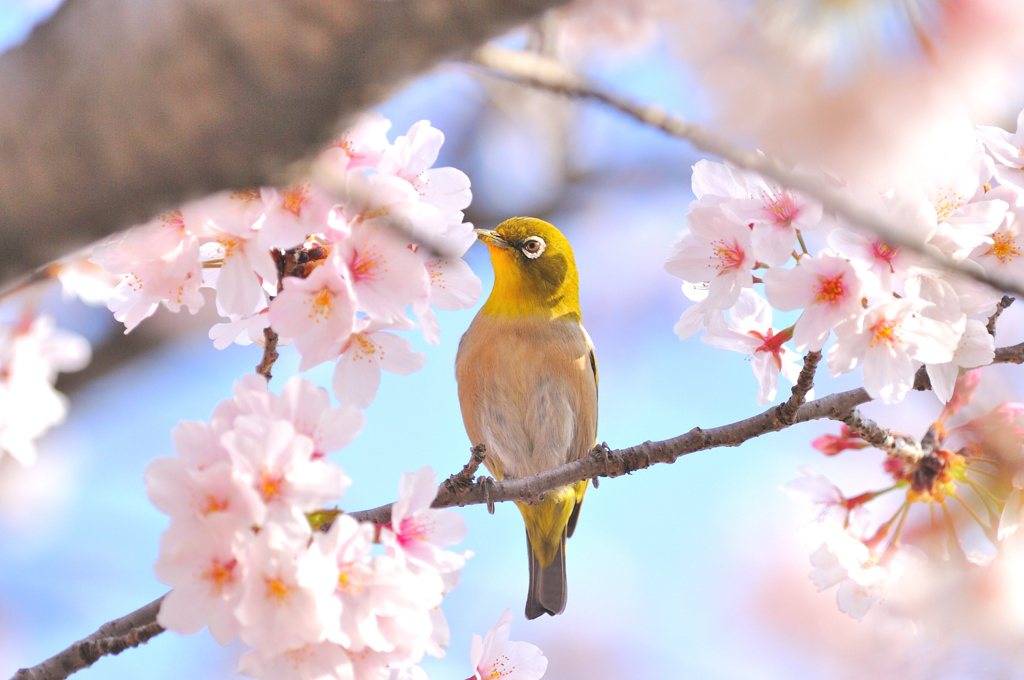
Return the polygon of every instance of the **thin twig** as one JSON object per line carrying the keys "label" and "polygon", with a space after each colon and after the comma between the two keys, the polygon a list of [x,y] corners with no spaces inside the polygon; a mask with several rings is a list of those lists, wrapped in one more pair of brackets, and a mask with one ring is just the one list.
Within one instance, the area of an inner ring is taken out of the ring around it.
{"label": "thin twig", "polygon": [[869,230],[890,246],[902,248],[927,258],[946,271],[981,282],[995,289],[1019,296],[1024,295],[1024,286],[1015,279],[955,262],[933,245],[922,243],[905,235],[906,231],[869,207],[859,204],[840,188],[833,187],[824,179],[809,173],[789,168],[777,160],[764,154],[739,147],[726,137],[713,132],[701,125],[671,115],[657,105],[643,105],[628,98],[603,89],[569,70],[560,63],[531,52],[511,50],[488,44],[475,51],[473,60],[503,78],[534,88],[546,90],[567,97],[593,100],[611,107],[646,125],[656,128],[671,136],[687,140],[697,149],[717,156],[740,168],[755,172],[816,200],[827,210]]}
{"label": "thin twig", "polygon": [[804,404],[807,395],[813,387],[813,382],[816,368],[822,356],[820,351],[811,351],[804,357],[804,363],[796,383],[792,389],[790,398],[775,409],[780,425],[791,425],[800,406]]}
{"label": "thin twig", "polygon": [[1015,300],[1015,298],[1004,295],[998,304],[995,311],[989,319],[986,327],[989,334],[994,337],[996,330],[996,322],[1005,309],[1007,309]]}
{"label": "thin twig", "polygon": [[256,372],[265,377],[269,383],[272,377],[271,370],[274,364],[279,357],[277,350],[279,335],[269,326],[264,329],[264,350],[262,358],[260,362],[256,367]]}
{"label": "thin twig", "polygon": [[118,654],[126,649],[140,645],[159,634],[164,630],[156,620],[163,597],[162,597],[127,615],[104,624],[93,634],[73,644],[61,652],[31,668],[22,668],[13,676],[11,680],[61,680],[78,671],[89,667],[103,656]]}
{"label": "thin twig", "polygon": [[443,484],[444,489],[451,493],[457,493],[471,487],[473,484],[476,472],[486,457],[486,448],[483,444],[479,444],[471,448],[471,457],[469,462],[465,465],[461,471],[450,476]]}
{"label": "thin twig", "polygon": [[898,457],[908,463],[912,463],[921,459],[923,455],[922,446],[912,438],[895,434],[871,420],[862,417],[857,409],[852,409],[849,413],[836,419],[846,424],[850,430],[875,447]]}

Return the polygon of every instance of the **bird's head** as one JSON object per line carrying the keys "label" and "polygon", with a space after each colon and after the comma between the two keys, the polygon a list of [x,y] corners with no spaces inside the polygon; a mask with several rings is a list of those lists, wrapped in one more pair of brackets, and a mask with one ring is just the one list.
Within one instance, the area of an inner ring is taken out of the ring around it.
{"label": "bird's head", "polygon": [[482,311],[492,315],[509,317],[538,315],[560,317],[568,315],[579,319],[578,276],[571,246],[561,232],[551,224],[535,218],[515,217],[503,222],[493,230],[475,229],[479,239],[488,245],[495,274],[494,288]]}

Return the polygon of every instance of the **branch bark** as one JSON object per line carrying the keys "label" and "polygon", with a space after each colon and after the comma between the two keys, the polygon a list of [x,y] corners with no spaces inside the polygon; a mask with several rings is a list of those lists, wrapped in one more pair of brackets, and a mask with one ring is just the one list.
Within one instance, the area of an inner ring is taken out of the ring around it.
{"label": "branch bark", "polygon": [[656,105],[645,105],[603,89],[569,70],[559,62],[534,53],[506,49],[487,44],[475,53],[473,60],[498,76],[524,85],[564,96],[600,102],[644,124],[658,129],[671,136],[689,141],[697,149],[717,156],[740,168],[755,172],[818,201],[826,209],[873,233],[891,246],[905,249],[927,258],[944,270],[985,284],[999,291],[1012,293],[1019,298],[1024,291],[1023,283],[1001,273],[993,273],[976,266],[955,262],[934,246],[918,242],[905,236],[899,225],[863,206],[819,176],[789,168],[773,158],[738,146],[728,139],[698,124],[673,116]]}
{"label": "branch bark", "polygon": [[403,82],[446,59],[464,57],[473,48],[566,0],[147,0],[69,0],[24,43],[0,57],[0,243],[0,280],[8,280],[71,250],[193,198],[218,191],[279,183],[289,174],[289,164],[312,155],[336,133],[339,122],[382,101]]}
{"label": "branch bark", "polygon": [[78,671],[89,667],[103,656],[117,654],[126,649],[144,643],[165,630],[155,621],[163,598],[162,597],[127,615],[104,624],[93,634],[75,643],[66,649],[34,667],[20,669],[11,680],[61,680]]}

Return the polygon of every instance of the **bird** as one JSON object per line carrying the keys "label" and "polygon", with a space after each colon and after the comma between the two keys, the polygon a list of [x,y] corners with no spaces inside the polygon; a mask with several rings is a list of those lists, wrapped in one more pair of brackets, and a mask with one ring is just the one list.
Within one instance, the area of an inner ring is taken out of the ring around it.
{"label": "bird", "polygon": [[[570,242],[555,226],[536,218],[514,216],[491,230],[475,229],[478,239],[487,245],[495,274],[493,289],[461,340],[455,362],[458,392],[465,428],[473,446],[485,446],[484,464],[497,481],[527,477],[579,459],[595,447],[597,439],[598,375],[593,343],[582,323],[579,296],[579,278]],[[546,492],[539,504],[516,502],[525,522],[529,565],[529,588],[525,611],[528,619],[563,613],[567,598],[565,563],[566,539],[573,535],[588,482],[582,481]]]}

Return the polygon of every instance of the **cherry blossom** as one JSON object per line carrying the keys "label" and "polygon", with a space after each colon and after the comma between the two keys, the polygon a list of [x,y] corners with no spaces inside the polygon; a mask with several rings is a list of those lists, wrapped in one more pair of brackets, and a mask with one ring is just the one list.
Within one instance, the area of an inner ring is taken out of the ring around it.
{"label": "cherry blossom", "polygon": [[217,305],[222,316],[247,316],[266,308],[266,295],[263,289],[264,284],[270,285],[276,293],[277,269],[269,250],[261,239],[261,226],[264,220],[263,201],[253,192],[239,192],[225,195],[219,194],[183,207],[183,213],[191,231],[198,237],[201,243],[200,252],[204,261],[217,261],[219,268],[208,270],[216,273]]}
{"label": "cherry blossom", "polygon": [[766,180],[760,176],[751,174],[747,179],[747,186],[754,198],[729,201],[722,203],[722,210],[732,219],[751,226],[751,242],[756,259],[772,266],[782,265],[789,259],[797,238],[797,232],[811,229],[817,226],[821,219],[823,210],[821,205]]}
{"label": "cherry blossom", "polygon": [[[876,236],[862,233],[853,225],[848,224],[841,216],[838,221],[843,227],[832,231],[828,237],[828,243],[833,250],[849,259],[863,280],[868,275],[877,285],[879,296],[890,296],[895,293],[903,294],[903,284],[923,262],[921,258],[901,248],[888,245]],[[882,195],[863,191],[855,193],[858,201],[873,209],[901,227],[901,236],[925,244],[936,232],[936,221],[934,208],[920,192],[906,193],[900,196]]]}
{"label": "cherry blossom", "polygon": [[329,596],[336,577],[333,561],[305,548],[308,537],[298,538],[274,525],[268,525],[255,537],[249,551],[250,564],[237,614],[241,639],[265,656],[271,656],[323,640],[325,631],[321,609]]}
{"label": "cherry blossom", "polygon": [[770,268],[764,275],[766,297],[773,307],[785,311],[803,308],[804,310],[795,325],[793,335],[794,346],[799,352],[808,349],[816,351],[821,349],[832,328],[841,322],[855,318],[861,310],[862,283],[852,265],[845,259],[824,253],[817,257],[803,257],[793,269]]}
{"label": "cherry blossom", "polygon": [[982,322],[974,319],[967,319],[952,360],[943,364],[926,363],[926,369],[935,395],[945,404],[952,398],[956,381],[961,368],[970,369],[991,364],[995,354],[994,339]]}
{"label": "cherry blossom", "polygon": [[277,332],[294,340],[295,345],[302,356],[300,370],[304,371],[322,362],[335,359],[349,341],[355,324],[356,308],[347,267],[335,256],[315,268],[307,278],[287,277],[283,280],[283,291],[270,303],[269,322]]}
{"label": "cherry blossom", "polygon": [[731,321],[726,321],[724,316],[709,324],[708,333],[701,339],[705,343],[721,349],[742,352],[751,357],[751,365],[759,385],[757,405],[765,405],[775,399],[779,373],[795,384],[800,371],[800,355],[784,345],[792,336],[792,329],[780,331],[771,327],[772,311],[767,302],[751,289],[744,289],[729,314]]}
{"label": "cherry blossom", "polygon": [[355,678],[350,657],[345,647],[329,642],[306,644],[275,655],[265,655],[253,650],[243,653],[239,659],[238,673],[263,680],[351,680]]}
{"label": "cherry blossom", "polygon": [[796,470],[801,476],[797,479],[780,486],[780,490],[784,491],[794,500],[813,505],[819,511],[818,522],[824,524],[832,523],[842,527],[853,526],[855,531],[862,531],[870,519],[870,514],[859,499],[847,499],[838,488],[822,475],[806,466],[802,466]]}
{"label": "cherry blossom", "polygon": [[1012,185],[1024,189],[1024,135],[1024,110],[1018,115],[1016,132],[1011,133],[998,127],[978,126],[977,131],[979,140],[983,143],[996,162],[994,168],[995,175],[1001,183]]}
{"label": "cherry blossom", "polygon": [[337,163],[341,170],[360,167],[374,168],[378,166],[385,152],[390,146],[386,136],[392,124],[378,112],[363,114],[358,121],[326,150],[323,155],[328,163]]}
{"label": "cherry blossom", "polygon": [[690,282],[708,282],[707,306],[720,309],[727,309],[735,303],[742,289],[751,287],[753,280],[751,270],[755,263],[750,241],[750,229],[729,219],[718,206],[705,206],[694,203],[687,218],[691,230],[682,232],[672,247],[672,253],[665,265],[666,272]]}
{"label": "cherry blossom", "polygon": [[414,473],[404,473],[401,477],[398,500],[392,505],[392,520],[388,532],[382,532],[381,539],[389,548],[391,554],[421,567],[443,573],[461,569],[465,562],[465,556],[445,550],[446,546],[457,544],[463,540],[466,534],[466,527],[462,516],[451,511],[430,509],[437,494],[437,479],[432,467],[426,466]]}
{"label": "cherry blossom", "polygon": [[401,375],[407,375],[418,370],[424,365],[426,358],[424,354],[412,351],[411,342],[381,329],[380,325],[369,322],[362,329],[352,334],[342,351],[337,363],[332,383],[334,394],[341,403],[354,405],[359,408],[366,408],[372,403],[380,382],[380,370],[384,370]]}
{"label": "cherry blossom", "polygon": [[161,302],[172,312],[176,312],[184,305],[193,314],[203,305],[203,299],[199,291],[202,279],[199,261],[199,241],[186,227],[182,213],[176,211],[162,216],[147,224],[116,235],[94,250],[93,260],[113,274],[121,276],[121,281],[108,301],[108,306],[117,320],[125,324],[127,333],[155,311]]}
{"label": "cherry blossom", "polygon": [[301,527],[306,525],[305,512],[312,511],[342,495],[350,480],[337,465],[321,458],[313,458],[314,444],[308,436],[298,433],[290,422],[282,420],[268,420],[257,415],[242,415],[235,419],[232,430],[222,435],[221,440],[239,474],[255,489],[265,508],[256,521],[261,524],[267,519],[276,523]]}
{"label": "cherry blossom", "polygon": [[454,168],[432,168],[444,139],[444,135],[424,120],[414,124],[405,135],[397,138],[393,146],[386,151],[378,168],[381,172],[392,174],[409,182],[425,201],[438,208],[445,214],[463,210],[469,205],[471,198],[469,179],[463,172]]}
{"label": "cherry blossom", "polygon": [[837,340],[828,353],[828,368],[834,377],[864,364],[864,387],[872,397],[890,403],[900,402],[913,385],[914,375],[919,362],[941,364],[952,360],[959,340],[958,332],[943,323],[916,315],[929,303],[912,299],[901,299],[873,307],[859,317],[848,320],[836,327]]}
{"label": "cherry blossom", "polygon": [[812,447],[827,456],[833,456],[837,455],[843,451],[851,449],[861,449],[866,448],[870,445],[851,431],[847,425],[843,424],[839,436],[826,434],[815,438],[812,442]]}
{"label": "cherry blossom", "polygon": [[348,267],[352,287],[358,303],[358,309],[367,313],[370,317],[383,322],[398,321],[405,318],[405,307],[429,293],[429,283],[426,271],[417,255],[389,229],[376,221],[360,221],[353,227],[351,236],[337,246],[337,256]]}
{"label": "cherry blossom", "polygon": [[231,522],[220,519],[205,523],[187,522],[177,525],[162,536],[160,556],[154,567],[157,577],[173,589],[163,599],[157,621],[164,627],[182,634],[193,634],[206,625],[215,639],[222,644],[226,644],[238,636],[240,628],[235,612],[241,600],[249,566],[245,549],[248,538]]}
{"label": "cherry blossom", "polygon": [[475,672],[473,677],[477,680],[539,680],[547,670],[548,661],[539,648],[529,643],[509,641],[512,616],[510,611],[506,609],[494,626],[482,641],[479,635],[473,634],[471,659]]}
{"label": "cherry blossom", "polygon": [[0,451],[7,452],[23,465],[31,465],[36,459],[35,441],[51,428],[63,422],[67,412],[67,399],[53,387],[59,372],[77,371],[85,367],[91,358],[91,348],[86,340],[76,334],[56,328],[52,317],[42,315],[34,317],[26,312],[15,326],[0,328]]}

